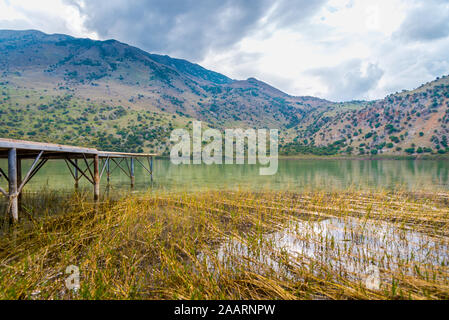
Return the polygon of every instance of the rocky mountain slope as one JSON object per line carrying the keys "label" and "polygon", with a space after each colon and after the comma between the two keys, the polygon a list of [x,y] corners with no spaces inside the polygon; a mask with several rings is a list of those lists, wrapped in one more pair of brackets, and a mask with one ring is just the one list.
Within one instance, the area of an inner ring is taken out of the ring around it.
{"label": "rocky mountain slope", "polygon": [[277,128],[281,129],[281,151],[287,154],[305,153],[322,154],[350,153],[355,154],[370,154],[445,153],[447,146],[448,77],[444,77],[413,91],[394,94],[382,100],[370,102],[359,101],[336,103],[313,97],[293,97],[257,79],[235,80],[184,60],[149,53],[114,40],[102,41],[75,38],[65,35],[48,35],[38,31],[18,31],[0,30],[0,136],[24,139],[96,146],[104,149],[134,151],[155,151],[167,154],[169,149],[168,137],[173,128],[182,127],[189,128],[194,119],[205,121],[208,126],[220,128],[230,127]]}
{"label": "rocky mountain slope", "polygon": [[326,101],[314,98],[298,98],[292,97],[262,82],[252,79],[241,81],[234,81],[225,76],[184,60],[151,54],[114,40],[104,41],[96,41],[88,39],[79,39],[64,35],[46,35],[37,31],[16,32],[12,31],[0,31],[0,69],[4,78],[13,78],[13,83],[21,84],[20,77],[27,83],[35,81],[34,86],[46,84],[56,89],[67,87],[75,91],[75,95],[95,99],[109,97],[115,102],[120,98],[123,105],[132,108],[142,108],[186,115],[220,125],[271,126],[292,126],[298,123],[305,113],[309,105],[327,104]]}
{"label": "rocky mountain slope", "polygon": [[[316,146],[322,148],[331,153],[336,151],[345,153],[361,155],[393,154],[397,155],[406,154],[412,155],[429,154],[444,154],[449,151],[448,147],[449,129],[449,77],[445,76],[411,91],[404,91],[400,93],[392,94],[381,100],[361,103],[359,108],[340,113],[332,117],[316,119],[320,122],[317,132],[306,131],[303,136],[309,135],[309,139]],[[299,139],[289,144],[292,150],[304,148],[304,142],[302,146]]]}

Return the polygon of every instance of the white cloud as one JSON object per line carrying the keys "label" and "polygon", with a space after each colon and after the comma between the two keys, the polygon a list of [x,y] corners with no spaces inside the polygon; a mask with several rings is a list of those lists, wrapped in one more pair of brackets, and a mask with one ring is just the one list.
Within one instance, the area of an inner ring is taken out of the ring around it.
{"label": "white cloud", "polygon": [[36,29],[48,33],[67,33],[74,36],[83,37],[98,38],[96,32],[88,31],[84,26],[84,20],[77,9],[72,6],[67,5],[63,0],[41,0],[37,1],[31,0],[16,0],[12,1],[6,0],[0,0],[0,29]]}
{"label": "white cloud", "polygon": [[[163,1],[151,0],[144,3],[133,1],[111,0],[106,7],[94,1],[62,0],[45,0],[41,1],[23,0],[0,0],[0,28],[33,28],[49,33],[66,33],[76,36],[96,38],[113,38],[139,46],[148,51],[155,51],[189,59],[236,79],[254,77],[267,82],[293,95],[313,95],[335,100],[380,98],[392,92],[404,89],[411,89],[438,76],[449,73],[449,33],[447,28],[449,19],[449,5],[446,0],[331,0],[315,2],[300,0],[253,1],[227,0],[201,2],[200,7],[196,1],[184,0],[177,6],[170,6]],[[149,17],[155,16],[153,10],[157,10],[157,22],[148,22]],[[79,8],[75,4],[84,4],[85,8]]]}
{"label": "white cloud", "polygon": [[[432,43],[423,43],[415,39],[411,42],[406,39],[399,39],[398,34],[407,24],[412,24],[417,9],[427,5],[431,2],[415,0],[412,6],[408,0],[330,0],[321,10],[312,16],[307,23],[293,27],[273,30],[267,37],[264,29],[242,40],[229,52],[211,54],[202,62],[207,66],[227,73],[234,77],[244,77],[254,75],[293,95],[313,95],[335,100],[358,99],[377,99],[395,91],[414,88],[441,75],[449,73],[449,50],[449,38],[439,35],[440,40]],[[435,2],[433,10],[427,10],[426,20],[432,20],[433,16],[438,17],[440,22],[442,14],[435,6],[441,5],[445,1],[431,0]],[[256,57],[250,62],[239,62],[237,57],[250,54]],[[432,29],[425,34],[432,38]]]}
{"label": "white cloud", "polygon": [[335,67],[313,69],[309,71],[310,75],[318,77],[322,82],[326,84],[328,97],[333,100],[351,100],[358,97],[365,98],[369,98],[367,95],[369,91],[377,85],[384,74],[384,72],[378,65],[371,63],[365,63],[359,59],[355,59],[346,61]]}

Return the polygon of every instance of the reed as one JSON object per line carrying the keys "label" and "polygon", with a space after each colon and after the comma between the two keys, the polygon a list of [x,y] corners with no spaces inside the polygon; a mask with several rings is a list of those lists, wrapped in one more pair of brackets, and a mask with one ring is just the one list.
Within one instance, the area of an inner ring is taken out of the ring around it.
{"label": "reed", "polygon": [[[25,199],[27,213],[21,223],[0,237],[0,298],[5,299],[449,299],[449,293],[449,193],[433,194],[379,191],[365,192],[349,190],[341,193],[315,192],[294,193],[284,192],[209,191],[200,193],[161,193],[129,196],[119,201],[106,201],[98,205],[88,202],[82,193],[64,199],[48,196],[48,201]],[[70,264],[80,267],[80,289],[77,293],[67,289],[64,282],[67,277],[65,270]],[[374,289],[367,285],[373,265],[379,272],[380,286]]]}

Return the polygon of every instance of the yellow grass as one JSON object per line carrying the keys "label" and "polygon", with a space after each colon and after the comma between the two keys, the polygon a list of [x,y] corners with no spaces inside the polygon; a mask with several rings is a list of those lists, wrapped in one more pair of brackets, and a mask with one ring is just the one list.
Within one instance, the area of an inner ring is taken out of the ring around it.
{"label": "yellow grass", "polygon": [[[84,194],[61,200],[49,195],[45,200],[25,199],[26,213],[22,221],[0,237],[0,298],[5,299],[449,299],[448,243],[449,227],[448,194],[414,194],[403,192],[364,192],[351,191],[336,193],[315,192],[301,193],[274,192],[210,191],[197,194],[163,193],[131,196],[116,202],[105,201],[97,207],[87,201]],[[77,293],[67,289],[65,269],[70,265],[79,266],[81,288]],[[380,273],[380,287],[375,289],[366,288],[369,266],[376,266]]]}

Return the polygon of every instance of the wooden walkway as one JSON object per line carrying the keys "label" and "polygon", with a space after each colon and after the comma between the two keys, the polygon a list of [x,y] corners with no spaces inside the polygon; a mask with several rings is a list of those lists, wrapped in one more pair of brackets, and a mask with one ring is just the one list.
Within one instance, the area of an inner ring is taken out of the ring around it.
{"label": "wooden walkway", "polygon": [[[24,187],[36,174],[45,164],[48,160],[53,159],[64,160],[75,182],[75,187],[78,187],[79,180],[83,177],[87,179],[94,187],[94,200],[99,200],[100,194],[100,182],[103,175],[106,171],[108,185],[110,181],[110,175],[113,170],[119,168],[130,178],[131,186],[134,186],[135,180],[134,172],[135,162],[138,162],[149,174],[153,180],[153,160],[156,154],[143,154],[101,151],[96,149],[54,144],[0,138],[0,158],[8,159],[8,168],[4,171],[0,166],[0,181],[5,178],[9,187],[8,192],[0,186],[0,193],[4,195],[8,200],[8,211],[13,221],[18,221],[19,217],[20,198]],[[22,159],[30,159],[35,160],[26,174],[22,176]],[[85,164],[80,166],[80,162]],[[111,165],[116,167],[111,169]],[[148,161],[146,166],[145,159]]]}

